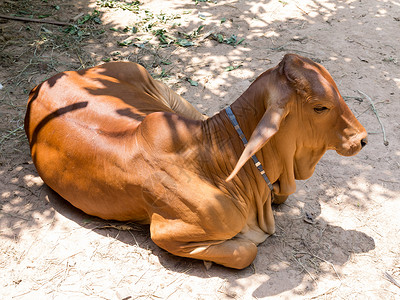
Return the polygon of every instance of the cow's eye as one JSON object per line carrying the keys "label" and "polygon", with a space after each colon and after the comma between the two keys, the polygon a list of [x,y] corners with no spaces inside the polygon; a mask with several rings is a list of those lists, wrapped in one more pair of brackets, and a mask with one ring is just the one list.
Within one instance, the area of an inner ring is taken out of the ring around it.
{"label": "cow's eye", "polygon": [[317,113],[321,113],[328,110],[328,108],[323,106],[316,106],[318,107],[314,107],[314,111]]}

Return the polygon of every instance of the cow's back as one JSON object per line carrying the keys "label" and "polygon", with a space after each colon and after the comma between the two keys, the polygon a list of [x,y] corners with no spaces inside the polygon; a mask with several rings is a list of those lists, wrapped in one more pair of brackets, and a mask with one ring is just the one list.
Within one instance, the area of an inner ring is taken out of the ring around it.
{"label": "cow's back", "polygon": [[[146,166],[140,166],[141,147],[136,144],[136,131],[141,122],[148,114],[159,111],[174,112],[162,98],[155,82],[143,68],[133,63],[121,63],[119,64],[109,64],[81,71],[60,73],[34,88],[30,94],[25,121],[25,128],[31,148],[32,157],[39,174],[48,185],[63,197],[77,207],[90,214],[109,219],[146,221],[147,215],[145,208],[131,200],[141,194],[141,185],[140,176],[135,176],[135,172],[145,172]],[[131,172],[133,176],[126,176],[126,172]]]}

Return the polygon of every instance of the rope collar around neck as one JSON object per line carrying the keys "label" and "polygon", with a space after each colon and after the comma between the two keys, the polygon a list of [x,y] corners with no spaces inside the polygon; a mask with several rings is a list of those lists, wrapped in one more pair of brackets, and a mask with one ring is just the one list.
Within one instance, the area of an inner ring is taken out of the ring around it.
{"label": "rope collar around neck", "polygon": [[[230,106],[228,106],[225,110],[232,124],[237,132],[243,143],[245,148],[248,142],[243,132],[240,127],[234,114]],[[253,161],[258,170],[263,177],[264,179],[271,191],[273,191],[273,187],[264,170],[261,163],[259,161],[256,156],[257,155],[253,155],[252,158]]]}

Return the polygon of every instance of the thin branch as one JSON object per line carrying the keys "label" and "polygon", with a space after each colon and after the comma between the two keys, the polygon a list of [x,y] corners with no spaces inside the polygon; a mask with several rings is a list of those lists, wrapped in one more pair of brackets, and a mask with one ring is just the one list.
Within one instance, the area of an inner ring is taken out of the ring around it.
{"label": "thin branch", "polygon": [[316,255],[309,252],[296,252],[296,254],[302,254],[309,255],[322,261],[328,264],[329,264],[336,274],[337,278],[338,278],[340,282],[341,280],[341,278],[336,269],[334,265],[330,262]]}
{"label": "thin branch", "polygon": [[375,106],[371,98],[367,95],[366,94],[359,90],[357,90],[357,92],[364,96],[370,103],[372,109],[376,116],[381,127],[381,128],[383,135],[383,142],[386,147],[387,145],[388,147],[389,143],[386,137],[386,134],[383,123],[382,123],[378,114]]}
{"label": "thin branch", "polygon": [[72,25],[72,24],[65,22],[53,20],[41,19],[28,18],[24,17],[20,17],[4,15],[0,14],[0,18],[13,20],[17,21],[30,22],[43,23],[56,25],[61,26],[68,26]]}
{"label": "thin branch", "polygon": [[293,257],[295,260],[311,278],[316,285],[318,285],[315,278],[314,277],[302,263],[293,255]]}
{"label": "thin branch", "polygon": [[326,291],[322,293],[312,297],[309,299],[316,299],[321,297],[324,296],[326,297],[327,295],[332,293],[336,290],[341,286],[341,282],[338,286],[335,286],[330,288]]}
{"label": "thin branch", "polygon": [[0,141],[0,145],[6,140],[8,139],[14,134],[18,131],[23,129],[24,125],[22,125],[17,128],[11,131],[6,135],[2,137]]}
{"label": "thin branch", "polygon": [[391,282],[393,284],[400,288],[400,284],[387,272],[384,273],[384,274],[387,280]]}

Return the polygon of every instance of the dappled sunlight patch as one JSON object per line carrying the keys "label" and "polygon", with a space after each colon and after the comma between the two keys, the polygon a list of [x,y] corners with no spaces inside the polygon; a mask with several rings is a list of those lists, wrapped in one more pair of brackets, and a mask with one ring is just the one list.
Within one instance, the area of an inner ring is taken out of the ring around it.
{"label": "dappled sunlight patch", "polygon": [[274,30],[271,30],[264,33],[264,34],[267,38],[278,37],[281,35]]}
{"label": "dappled sunlight patch", "polygon": [[286,261],[281,261],[279,262],[270,264],[268,267],[269,270],[277,272],[283,269],[287,268],[288,265],[290,265],[290,262]]}
{"label": "dappled sunlight patch", "polygon": [[325,190],[325,196],[329,198],[325,201],[321,201],[321,217],[331,224],[335,224],[347,229],[361,229],[376,238],[382,239],[383,233],[389,230],[386,235],[390,234],[390,227],[385,227],[384,231],[377,229],[380,227],[378,223],[379,215],[390,215],[389,206],[394,207],[400,200],[400,194],[396,191],[390,189],[378,183],[372,183],[362,176],[356,176],[346,182],[346,185],[341,187],[332,187]]}
{"label": "dappled sunlight patch", "polygon": [[382,8],[378,8],[376,12],[375,17],[385,17],[387,15],[388,11],[386,9]]}
{"label": "dappled sunlight patch", "polygon": [[383,203],[385,201],[393,201],[399,198],[398,193],[386,188],[382,185],[378,183],[371,183],[362,176],[356,176],[347,182],[345,186],[337,187],[330,187],[325,190],[325,194],[328,198],[327,203],[332,203],[336,205],[342,204],[351,205],[356,208],[361,209],[367,209],[379,203]]}
{"label": "dappled sunlight patch", "polygon": [[373,170],[373,166],[368,164],[364,164],[366,163],[362,161],[354,161],[354,159],[343,159],[339,161],[340,165],[345,166],[351,168],[357,168],[358,170],[367,171],[371,171]]}
{"label": "dappled sunlight patch", "polygon": [[365,193],[361,192],[363,191],[357,190],[352,190],[350,193],[350,194],[349,198],[357,201],[361,201],[365,200]]}
{"label": "dappled sunlight patch", "polygon": [[327,203],[321,202],[321,217],[329,224],[333,225],[340,226],[345,229],[353,229],[357,227],[358,221],[354,217],[353,213],[347,205],[341,202],[341,198],[346,197],[342,200],[349,200],[349,197],[344,195],[344,196],[338,198],[334,203],[337,206],[330,205]]}
{"label": "dappled sunlight patch", "polygon": [[20,191],[16,190],[17,191],[13,191],[13,194],[14,198],[12,199],[2,207],[8,208],[6,207],[8,207],[12,209],[15,206],[20,206],[24,204],[24,201],[22,197],[19,196],[22,194]]}
{"label": "dappled sunlight patch", "polygon": [[400,89],[400,78],[395,78],[392,80],[394,80],[398,88]]}
{"label": "dappled sunlight patch", "polygon": [[10,199],[5,203],[3,204],[1,208],[0,213],[2,212],[20,217],[20,218],[28,220],[30,217],[28,214],[29,212],[32,208],[32,204],[28,203],[25,202],[23,198],[16,195],[18,191],[14,191],[12,195],[15,197],[11,199]]}
{"label": "dappled sunlight patch", "polygon": [[366,194],[370,191],[371,183],[361,176],[356,176],[358,177],[354,177],[348,182],[348,186],[349,186],[351,191],[353,190],[357,190],[365,194]]}
{"label": "dappled sunlight patch", "polygon": [[54,211],[52,210],[46,210],[41,213],[33,214],[32,213],[32,217],[38,219],[44,219],[42,218],[48,219],[54,215]]}
{"label": "dappled sunlight patch", "polygon": [[325,19],[326,19],[335,15],[336,14],[338,9],[345,9],[343,8],[345,7],[341,6],[336,7],[337,4],[333,0],[332,2],[328,1],[320,1],[316,2],[316,1],[311,2],[310,0],[311,3],[307,5],[310,6],[312,10],[308,15],[313,18],[319,17],[317,16],[319,15],[323,15]]}
{"label": "dappled sunlight patch", "polygon": [[343,59],[345,62],[350,63],[352,60],[352,58],[346,57],[343,58]]}
{"label": "dappled sunlight patch", "polygon": [[370,199],[373,199],[378,202],[382,202],[400,200],[400,195],[398,191],[392,191],[386,188],[379,184],[373,184],[371,187],[371,192]]}
{"label": "dappled sunlight patch", "polygon": [[7,199],[11,196],[11,192],[10,191],[6,191],[2,193],[1,196],[3,199]]}
{"label": "dappled sunlight patch", "polygon": [[39,177],[41,176],[35,176],[31,174],[26,174],[28,175],[25,175],[23,179],[24,179],[25,184],[29,187],[31,187],[35,186],[35,185],[40,187],[41,186],[44,184],[43,180]]}
{"label": "dappled sunlight patch", "polygon": [[290,205],[289,208],[288,213],[292,216],[298,216],[302,215],[304,207],[305,207],[305,202],[300,201],[296,201],[296,202],[295,206]]}

